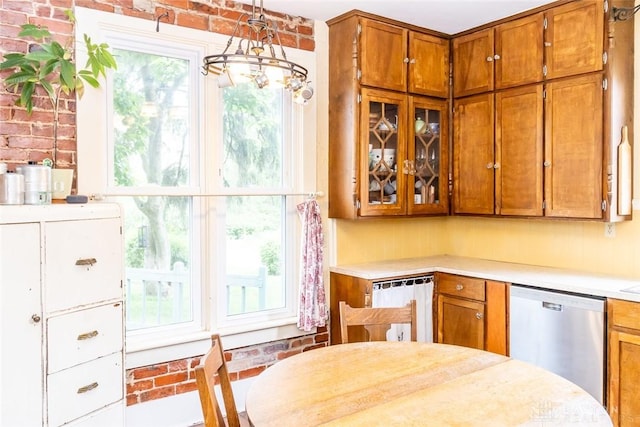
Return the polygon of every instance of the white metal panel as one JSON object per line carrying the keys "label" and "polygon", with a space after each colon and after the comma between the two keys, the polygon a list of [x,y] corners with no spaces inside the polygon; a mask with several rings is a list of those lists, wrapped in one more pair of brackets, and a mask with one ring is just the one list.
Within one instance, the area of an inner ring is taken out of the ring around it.
{"label": "white metal panel", "polygon": [[120,219],[108,219],[52,222],[46,224],[45,245],[45,309],[48,313],[93,303],[122,298],[122,245]]}
{"label": "white metal panel", "polygon": [[41,425],[43,401],[42,385],[43,379],[42,356],[42,320],[40,273],[40,225],[36,223],[11,225],[0,225],[0,426],[20,427]]}
{"label": "white metal panel", "polygon": [[122,329],[123,325],[123,303],[117,302],[54,317],[47,319],[48,347],[48,361],[47,372],[51,374],[81,363],[116,352],[123,351]]}
{"label": "white metal panel", "polygon": [[48,426],[58,426],[123,399],[124,389],[124,379],[122,371],[122,365],[123,357],[122,353],[116,353],[109,356],[103,357],[48,376],[48,388],[47,392],[48,406]]}

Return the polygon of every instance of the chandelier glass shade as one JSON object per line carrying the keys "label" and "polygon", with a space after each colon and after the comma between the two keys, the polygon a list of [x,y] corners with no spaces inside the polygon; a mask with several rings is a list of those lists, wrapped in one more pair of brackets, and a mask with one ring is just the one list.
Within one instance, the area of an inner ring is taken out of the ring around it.
{"label": "chandelier glass shade", "polygon": [[[205,75],[211,73],[218,76],[218,86],[223,87],[233,86],[238,83],[253,81],[259,88],[272,87],[282,87],[293,93],[293,100],[304,105],[312,97],[313,91],[307,80],[308,72],[306,68],[287,59],[286,54],[282,46],[276,24],[265,16],[262,0],[260,0],[260,6],[256,8],[256,1],[252,0],[251,14],[243,13],[238,19],[231,36],[222,53],[205,56],[203,67]],[[237,45],[233,42],[237,39]]]}

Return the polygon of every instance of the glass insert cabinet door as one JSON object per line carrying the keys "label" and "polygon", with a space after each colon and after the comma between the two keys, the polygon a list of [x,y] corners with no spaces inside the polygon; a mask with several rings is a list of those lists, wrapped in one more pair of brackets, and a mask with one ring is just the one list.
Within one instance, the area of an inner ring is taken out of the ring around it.
{"label": "glass insert cabinet door", "polygon": [[362,95],[360,151],[360,192],[361,198],[360,215],[364,216],[373,215],[400,215],[406,213],[406,176],[403,169],[406,158],[406,141],[407,103],[405,95],[376,90],[364,89]]}
{"label": "glass insert cabinet door", "polygon": [[409,160],[407,161],[409,168],[407,189],[408,211],[415,214],[422,213],[448,213],[448,139],[447,134],[448,126],[446,110],[446,102],[442,101],[415,97],[411,97],[409,104],[410,116],[408,154]]}

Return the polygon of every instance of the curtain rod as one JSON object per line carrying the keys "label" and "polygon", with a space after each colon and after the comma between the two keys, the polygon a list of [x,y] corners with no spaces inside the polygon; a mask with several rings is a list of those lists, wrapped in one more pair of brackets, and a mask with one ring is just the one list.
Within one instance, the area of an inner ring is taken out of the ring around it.
{"label": "curtain rod", "polygon": [[179,197],[227,197],[250,196],[305,196],[313,198],[324,197],[324,191],[314,191],[312,192],[292,192],[288,193],[284,192],[276,193],[271,193],[267,192],[263,193],[188,193],[184,194],[166,193],[143,194],[127,193],[93,193],[89,196],[91,200],[103,200],[108,197]]}

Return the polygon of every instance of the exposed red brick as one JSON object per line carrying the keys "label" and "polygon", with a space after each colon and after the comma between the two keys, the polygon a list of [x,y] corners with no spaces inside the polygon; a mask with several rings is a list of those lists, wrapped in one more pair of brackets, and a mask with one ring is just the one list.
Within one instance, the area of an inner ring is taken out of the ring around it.
{"label": "exposed red brick", "polygon": [[310,51],[314,51],[315,49],[315,41],[311,39],[304,38],[300,38],[299,41],[298,48],[302,50]]}
{"label": "exposed red brick", "polygon": [[25,122],[4,122],[0,128],[0,134],[7,135],[21,135],[19,136],[31,135],[32,130],[30,124]]}
{"label": "exposed red brick", "polygon": [[17,11],[4,10],[0,10],[0,22],[2,22],[2,26],[11,26],[9,25],[19,26],[27,22],[27,14],[23,12]]}
{"label": "exposed red brick", "polygon": [[187,359],[181,359],[183,360],[179,360],[173,361],[168,363],[168,372],[185,371],[188,369],[189,365],[189,360]]}
{"label": "exposed red brick", "polygon": [[326,344],[317,344],[319,345],[310,346],[303,349],[304,352],[309,351],[314,349],[323,348],[327,346]]}
{"label": "exposed red brick", "polygon": [[151,20],[155,21],[155,16],[151,13],[134,9],[124,9],[123,11],[124,15],[135,17],[143,19]]}
{"label": "exposed red brick", "polygon": [[154,378],[154,383],[156,387],[179,383],[187,380],[188,378],[187,372],[179,372],[173,373],[166,375],[158,376]]}
{"label": "exposed red brick", "polygon": [[189,9],[190,3],[188,0],[162,0],[162,3],[168,6],[178,8],[185,10]]}
{"label": "exposed red brick", "polygon": [[27,0],[4,0],[2,3],[2,8],[8,10],[24,12],[30,14],[34,14],[34,2]]}
{"label": "exposed red brick", "polygon": [[127,395],[126,398],[127,402],[127,406],[131,406],[135,404],[140,403],[139,401],[139,397],[136,395]]}
{"label": "exposed red brick", "polygon": [[103,3],[99,3],[94,0],[75,0],[76,7],[83,7],[102,11],[109,12],[113,13],[115,9],[112,5]]}
{"label": "exposed red brick", "polygon": [[203,3],[196,1],[189,1],[188,4],[189,4],[188,9],[203,13],[209,15],[218,15],[220,9],[213,4]]}
{"label": "exposed red brick", "polygon": [[204,16],[200,16],[187,14],[183,13],[179,13],[176,20],[177,24],[181,26],[197,29],[203,30],[207,30],[209,26],[209,22],[208,17]]}
{"label": "exposed red brick", "polygon": [[127,394],[130,394],[139,391],[143,391],[148,390],[153,388],[154,384],[152,379],[148,379],[146,380],[136,381],[131,384],[127,384]]}
{"label": "exposed red brick", "polygon": [[329,336],[329,334],[327,333],[321,333],[323,334],[319,334],[315,335],[315,342],[318,343],[324,343],[328,342]]}
{"label": "exposed red brick", "polygon": [[175,395],[175,386],[171,385],[173,386],[168,386],[154,389],[144,392],[140,393],[139,398],[140,396],[140,402],[144,402],[148,401],[162,398],[170,396]]}
{"label": "exposed red brick", "polygon": [[176,387],[176,394],[179,394],[193,391],[197,390],[197,385],[195,381],[190,381],[190,382],[178,384]]}
{"label": "exposed red brick", "polygon": [[154,365],[145,367],[137,368],[133,370],[133,378],[136,379],[146,378],[153,377],[164,374],[168,372],[168,364],[160,364],[158,365]]}
{"label": "exposed red brick", "polygon": [[255,367],[248,369],[244,370],[238,373],[238,379],[243,379],[253,377],[258,375],[266,369],[266,367],[264,366],[257,366],[259,367]]}
{"label": "exposed red brick", "polygon": [[300,35],[309,36],[313,36],[314,32],[314,28],[313,26],[301,25],[297,25],[296,30],[296,32]]}
{"label": "exposed red brick", "polygon": [[281,360],[297,354],[299,354],[304,350],[300,347],[289,351],[278,353],[277,358],[279,360]]}

